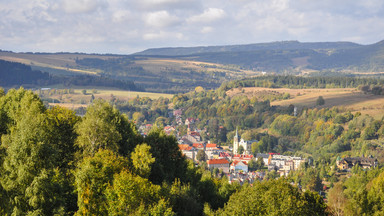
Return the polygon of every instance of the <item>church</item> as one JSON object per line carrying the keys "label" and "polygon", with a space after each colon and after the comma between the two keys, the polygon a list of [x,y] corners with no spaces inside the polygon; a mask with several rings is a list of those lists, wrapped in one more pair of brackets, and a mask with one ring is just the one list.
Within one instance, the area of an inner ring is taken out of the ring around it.
{"label": "church", "polygon": [[233,155],[240,154],[239,149],[240,146],[242,146],[243,150],[242,154],[248,155],[252,154],[251,147],[252,143],[258,141],[245,141],[242,137],[239,141],[238,131],[236,127],[236,135],[234,136],[233,147]]}

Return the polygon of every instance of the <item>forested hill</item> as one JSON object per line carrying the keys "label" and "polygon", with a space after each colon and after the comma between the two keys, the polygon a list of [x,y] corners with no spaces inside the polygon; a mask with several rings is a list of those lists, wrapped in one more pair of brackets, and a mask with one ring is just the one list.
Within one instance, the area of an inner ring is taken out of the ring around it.
{"label": "forested hill", "polygon": [[298,41],[281,41],[283,42],[260,43],[241,45],[214,46],[185,47],[181,47],[171,48],[173,47],[165,48],[154,48],[145,50],[134,55],[155,55],[174,56],[193,55],[205,53],[230,52],[242,52],[262,50],[286,50],[309,49],[340,49],[361,47],[361,45],[355,43],[349,42],[310,42],[302,43]]}
{"label": "forested hill", "polygon": [[286,42],[279,42],[260,44],[225,46],[202,47],[180,48],[167,48],[151,49],[135,54],[140,55],[172,56],[178,58],[222,64],[232,64],[240,66],[245,69],[260,70],[274,72],[296,72],[304,70],[314,70],[319,71],[328,70],[356,72],[380,72],[384,71],[384,41],[369,45],[363,45],[347,42],[301,43],[296,41],[290,41]]}
{"label": "forested hill", "polygon": [[138,87],[131,81],[125,81],[117,80],[106,77],[87,75],[76,75],[72,76],[58,75],[52,75],[48,73],[37,70],[33,70],[30,66],[23,64],[19,63],[0,60],[0,86],[8,87],[21,86],[37,86],[58,84],[62,84],[66,86],[92,86],[109,87],[113,87],[128,90],[145,90]]}

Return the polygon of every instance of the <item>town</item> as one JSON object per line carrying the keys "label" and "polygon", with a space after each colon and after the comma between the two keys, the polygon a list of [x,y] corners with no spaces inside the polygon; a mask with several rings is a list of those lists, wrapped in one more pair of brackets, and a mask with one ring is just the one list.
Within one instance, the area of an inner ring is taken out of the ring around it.
{"label": "town", "polygon": [[[282,155],[278,153],[270,152],[264,153],[260,152],[253,155],[251,149],[252,143],[257,143],[259,140],[244,140],[239,134],[238,129],[236,129],[236,133],[233,139],[233,146],[222,146],[218,144],[203,140],[200,134],[208,131],[204,130],[193,129],[195,124],[200,120],[198,119],[187,117],[183,119],[183,112],[180,108],[169,113],[169,115],[175,118],[176,125],[168,125],[163,128],[164,132],[168,135],[175,135],[178,141],[179,147],[185,157],[191,160],[197,165],[203,165],[208,169],[215,172],[220,172],[227,177],[230,183],[237,182],[241,184],[246,183],[252,184],[255,181],[261,181],[271,176],[275,178],[280,177],[287,176],[290,172],[301,169],[305,163],[309,163],[308,159],[296,156]],[[364,169],[368,169],[377,167],[378,163],[377,159],[370,157],[366,157],[342,158],[338,157],[336,162],[337,170],[350,172],[352,168],[356,165]],[[139,127],[139,131],[145,136],[152,128],[153,124],[146,124]],[[187,125],[187,131],[185,135],[181,135],[177,130],[177,125]],[[266,175],[271,172],[273,175]],[[220,125],[219,130],[223,127]]]}

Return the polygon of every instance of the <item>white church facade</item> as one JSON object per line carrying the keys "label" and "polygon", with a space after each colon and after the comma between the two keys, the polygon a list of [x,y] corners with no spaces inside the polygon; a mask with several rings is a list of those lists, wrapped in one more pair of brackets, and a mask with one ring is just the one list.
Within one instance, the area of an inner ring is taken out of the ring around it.
{"label": "white church facade", "polygon": [[242,154],[249,155],[253,154],[252,153],[251,148],[252,143],[257,141],[245,141],[242,137],[239,141],[238,131],[236,128],[236,135],[234,136],[233,147],[233,155],[240,154],[239,147],[242,146],[243,150]]}

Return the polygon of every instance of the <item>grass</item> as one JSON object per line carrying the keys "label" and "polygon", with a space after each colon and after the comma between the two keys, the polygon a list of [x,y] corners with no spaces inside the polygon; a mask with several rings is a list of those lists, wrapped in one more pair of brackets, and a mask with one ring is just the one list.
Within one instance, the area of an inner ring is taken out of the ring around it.
{"label": "grass", "polygon": [[[124,101],[137,97],[137,96],[142,97],[148,97],[152,99],[156,99],[161,97],[168,98],[172,98],[173,96],[172,94],[168,94],[147,92],[142,92],[130,91],[111,89],[84,88],[74,88],[74,93],[70,94],[54,94],[48,95],[48,92],[45,92],[42,96],[42,98],[48,98],[54,100],[59,100],[61,103],[48,103],[52,106],[60,106],[65,107],[71,109],[76,109],[82,107],[87,107],[91,102],[91,98],[93,94],[96,99],[103,99],[109,101],[114,98]],[[63,89],[58,86],[52,87],[58,90]],[[87,93],[85,94],[81,93],[85,89]]]}
{"label": "grass", "polygon": [[[292,96],[290,99],[271,102],[271,105],[284,106],[294,105],[299,108],[307,107],[309,108],[340,107],[352,112],[360,112],[363,114],[367,114],[377,119],[381,119],[384,115],[384,96],[380,95],[374,95],[366,94],[353,88],[316,89],[294,89],[280,88],[276,89],[252,87],[250,88],[235,89],[227,92],[228,96],[233,96],[242,94],[251,97],[261,93],[265,94],[266,92],[270,92],[270,94],[281,93],[288,93]],[[319,96],[324,97],[325,103],[323,106],[316,106],[316,101]]]}

